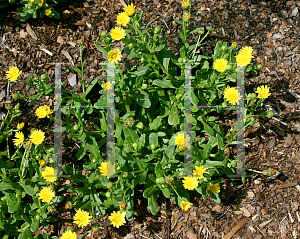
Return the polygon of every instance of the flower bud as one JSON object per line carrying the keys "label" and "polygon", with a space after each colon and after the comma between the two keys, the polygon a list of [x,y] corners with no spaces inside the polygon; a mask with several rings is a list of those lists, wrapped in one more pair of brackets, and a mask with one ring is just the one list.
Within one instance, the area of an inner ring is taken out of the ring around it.
{"label": "flower bud", "polygon": [[73,127],[74,132],[75,131],[78,131],[79,129],[79,125],[75,124]]}
{"label": "flower bud", "polygon": [[198,31],[199,36],[200,35],[204,34],[204,28],[202,27],[201,26],[199,30]]}
{"label": "flower bud", "polygon": [[48,78],[46,74],[42,74],[41,76],[41,80],[44,81],[48,80],[46,79]]}
{"label": "flower bud", "polygon": [[184,16],[184,21],[188,22],[190,20],[190,16],[187,12]]}
{"label": "flower bud", "polygon": [[99,228],[98,226],[94,227],[93,226],[93,231],[96,232],[98,232]]}
{"label": "flower bud", "polygon": [[179,99],[183,96],[181,94],[177,94],[176,97],[176,99]]}
{"label": "flower bud", "polygon": [[182,63],[182,58],[178,58],[178,62],[181,63]]}
{"label": "flower bud", "polygon": [[211,32],[215,30],[211,27],[209,26],[206,27],[207,31]]}
{"label": "flower bud", "polygon": [[39,191],[39,188],[36,186],[35,185],[34,189],[36,192]]}
{"label": "flower bud", "polygon": [[161,28],[162,27],[158,26],[154,29],[154,34],[159,34],[161,30]]}
{"label": "flower bud", "polygon": [[46,164],[45,159],[44,161],[43,159],[39,161],[40,166],[44,166]]}
{"label": "flower bud", "polygon": [[71,201],[67,201],[65,205],[65,209],[68,210],[68,209],[72,209],[73,206]]}
{"label": "flower bud", "polygon": [[101,33],[101,37],[104,38],[107,36],[107,32],[103,31]]}
{"label": "flower bud", "polygon": [[113,186],[111,182],[108,182],[107,184],[107,188],[112,188],[112,186]]}
{"label": "flower bud", "polygon": [[145,90],[146,89],[148,85],[146,84],[142,84],[142,89]]}
{"label": "flower bud", "polygon": [[56,211],[56,207],[53,205],[49,205],[47,209],[49,213]]}
{"label": "flower bud", "polygon": [[153,150],[157,147],[153,144],[150,146],[152,150]]}
{"label": "flower bud", "polygon": [[136,127],[140,129],[143,129],[143,123],[141,122],[139,122]]}
{"label": "flower bud", "polygon": [[137,145],[138,147],[137,143],[133,143],[133,145],[132,145],[134,149],[137,149]]}
{"label": "flower bud", "polygon": [[123,203],[119,206],[121,211],[125,209],[127,205],[125,204],[127,203]]}
{"label": "flower bud", "polygon": [[108,191],[109,192],[105,192],[107,193],[105,194],[107,198],[110,198],[111,197],[111,193]]}
{"label": "flower bud", "polygon": [[124,172],[123,176],[124,178],[128,177],[128,173],[126,172]]}
{"label": "flower bud", "polygon": [[233,42],[231,46],[232,48],[236,48],[237,47],[237,43],[235,42]]}
{"label": "flower bud", "polygon": [[18,100],[18,95],[17,94],[13,94],[12,97],[14,100]]}
{"label": "flower bud", "polygon": [[184,57],[182,60],[182,63],[186,63],[186,59]]}
{"label": "flower bud", "polygon": [[170,175],[169,174],[166,178],[166,184],[169,185],[174,183],[174,178]]}
{"label": "flower bud", "polygon": [[263,69],[261,68],[263,67],[262,64],[258,64],[256,67],[257,70]]}
{"label": "flower bud", "polygon": [[140,60],[142,62],[146,61],[145,60],[143,56]]}
{"label": "flower bud", "polygon": [[17,128],[18,130],[22,130],[24,127],[25,123],[23,121],[22,123],[18,123],[17,126]]}
{"label": "flower bud", "polygon": [[129,45],[128,43],[128,48],[131,49],[132,49],[134,45],[131,43]]}
{"label": "flower bud", "polygon": [[163,177],[159,177],[161,178],[157,178],[156,181],[157,184],[163,184],[165,182],[165,178]]}
{"label": "flower bud", "polygon": [[203,180],[203,182],[208,182],[209,181],[208,178],[204,177]]}

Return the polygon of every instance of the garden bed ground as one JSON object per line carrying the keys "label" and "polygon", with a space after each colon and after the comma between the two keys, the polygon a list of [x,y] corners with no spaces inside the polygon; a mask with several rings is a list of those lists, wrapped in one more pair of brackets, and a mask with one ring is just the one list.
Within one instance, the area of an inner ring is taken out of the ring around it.
{"label": "garden bed ground", "polygon": [[[251,77],[245,89],[253,92],[254,88],[262,84],[268,84],[273,95],[265,101],[276,109],[277,101],[283,114],[278,117],[285,125],[273,119],[263,119],[266,130],[257,124],[246,130],[245,136],[246,144],[246,161],[252,169],[264,171],[271,167],[281,173],[277,178],[273,179],[257,174],[247,179],[245,185],[239,180],[232,181],[226,178],[221,184],[222,203],[218,205],[210,198],[204,202],[196,193],[191,194],[192,207],[188,212],[184,212],[169,201],[159,201],[160,211],[155,217],[150,214],[141,192],[137,190],[136,201],[136,210],[138,214],[135,220],[116,230],[110,224],[107,215],[98,220],[101,229],[96,233],[89,226],[78,230],[79,239],[84,234],[89,238],[184,238],[299,238],[300,232],[299,198],[300,192],[295,186],[299,184],[300,158],[300,132],[299,111],[296,106],[297,99],[288,92],[288,88],[299,94],[299,70],[300,64],[299,39],[299,14],[300,2],[281,0],[266,1],[246,0],[202,1],[192,1],[192,11],[201,10],[191,20],[192,28],[209,25],[215,29],[215,35],[208,38],[206,49],[211,51],[215,45],[216,39],[231,42],[236,41],[239,46],[253,46],[255,59],[264,66],[258,75]],[[34,91],[18,81],[11,84],[9,95],[7,95],[7,81],[4,73],[12,66],[16,66],[23,71],[23,79],[28,79],[28,74],[40,74],[48,72],[53,82],[54,76],[54,65],[46,63],[61,62],[70,63],[62,51],[67,51],[77,65],[79,50],[77,43],[81,38],[85,43],[86,71],[87,85],[95,78],[103,80],[103,71],[99,63],[104,60],[103,56],[94,46],[93,41],[99,40],[99,30],[109,31],[115,24],[116,14],[123,10],[121,0],[83,1],[76,1],[60,3],[56,8],[62,16],[60,20],[47,17],[31,19],[26,23],[18,23],[18,13],[12,11],[12,7],[2,9],[0,17],[1,50],[0,59],[0,111],[5,111],[4,104],[12,101],[11,95],[17,91],[27,96],[34,95]],[[173,41],[178,42],[178,26],[173,20],[173,16],[180,17],[181,11],[180,1],[164,0],[142,0],[131,2],[144,12],[144,26],[151,21],[156,25],[160,25]],[[61,230],[71,226],[76,227],[72,222],[72,215],[62,205],[58,205],[56,215],[60,218],[59,222],[52,225],[47,229],[40,227],[36,233],[46,232],[52,235],[61,236]],[[48,127],[47,136],[49,145],[53,144],[52,128],[48,121],[44,119],[37,121],[32,113],[35,108],[28,107],[26,102],[20,101],[23,113],[21,120],[26,122],[28,132],[31,127]],[[62,67],[63,84],[70,89],[67,79],[68,75],[75,72],[65,63]],[[66,163],[74,163],[75,153],[72,151],[63,158]],[[53,106],[53,100],[44,97],[37,103]],[[73,142],[65,137],[64,142],[65,150],[69,147],[76,149]],[[231,127],[232,122],[226,121],[226,117],[218,118]],[[169,40],[169,47],[176,53],[176,47]],[[52,56],[41,50],[43,48],[51,52]],[[235,225],[240,225],[241,229],[237,231]],[[237,232],[227,236],[233,229]]]}

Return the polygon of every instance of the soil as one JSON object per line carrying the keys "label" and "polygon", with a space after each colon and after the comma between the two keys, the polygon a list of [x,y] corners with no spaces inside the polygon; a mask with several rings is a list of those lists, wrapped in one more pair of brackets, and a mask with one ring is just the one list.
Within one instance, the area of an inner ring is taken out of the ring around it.
{"label": "soil", "polygon": [[[263,127],[257,123],[245,132],[246,151],[245,162],[249,164],[249,168],[265,172],[270,167],[276,170],[273,177],[257,173],[247,178],[243,185],[241,179],[233,180],[225,178],[221,183],[221,194],[222,202],[219,206],[209,196],[207,200],[203,201],[195,191],[191,195],[192,208],[186,213],[168,200],[158,199],[159,212],[155,217],[150,213],[142,194],[142,190],[136,189],[136,210],[138,214],[134,220],[117,229],[111,226],[107,214],[96,220],[100,228],[98,232],[94,232],[91,227],[78,228],[78,239],[84,235],[88,238],[232,238],[299,238],[300,225],[299,206],[300,137],[300,128],[298,104],[299,97],[292,92],[300,95],[299,78],[300,55],[299,50],[299,1],[274,0],[270,1],[245,0],[203,1],[192,1],[192,11],[200,10],[192,17],[191,28],[211,26],[216,30],[208,39],[205,48],[211,53],[218,39],[226,41],[230,44],[235,41],[240,46],[252,46],[255,60],[264,66],[256,75],[248,76],[249,80],[245,85],[248,92],[254,92],[256,88],[262,84],[267,84],[271,89],[271,96],[265,102],[278,111],[277,103],[281,110],[280,115],[270,119],[262,119]],[[0,21],[1,46],[0,63],[0,111],[5,112],[4,104],[12,102],[12,93],[19,92],[27,96],[34,95],[35,91],[19,81],[11,83],[7,94],[8,83],[4,74],[11,66],[17,66],[23,73],[23,79],[28,79],[28,75],[48,73],[53,83],[54,80],[54,63],[63,62],[68,64],[62,64],[62,82],[67,89],[72,89],[68,82],[67,77],[74,72],[62,51],[67,51],[79,67],[79,53],[78,40],[84,40],[86,65],[85,72],[87,85],[94,79],[103,80],[104,73],[99,63],[106,59],[95,47],[93,42],[99,40],[99,30],[109,31],[115,24],[116,14],[123,11],[123,0],[77,1],[59,3],[55,8],[62,15],[60,20],[49,17],[31,19],[24,23],[18,22],[18,14],[12,5],[1,10]],[[172,18],[179,18],[182,12],[180,1],[164,0],[142,1],[132,1],[139,13],[143,9],[143,26],[152,21],[155,26],[160,25],[168,35],[169,46],[173,53],[177,52],[176,45],[169,40],[179,42],[177,33],[179,27]],[[19,101],[23,113],[20,121],[26,122],[26,128],[43,128],[47,133],[49,147],[53,144],[52,127],[48,119],[36,120],[32,110],[45,102],[53,108],[53,99],[42,97],[33,108],[28,106],[28,101]],[[59,221],[46,228],[41,226],[35,234],[46,233],[60,237],[63,230],[70,226],[77,228],[72,222],[75,210],[66,210],[60,203],[53,215],[59,217]],[[72,140],[64,136],[64,153],[64,163],[73,164],[78,168],[82,164],[75,160],[76,148]],[[226,112],[219,119],[230,128],[234,122],[227,117]],[[42,48],[50,51],[52,55],[42,50]],[[82,174],[89,173],[82,170]]]}

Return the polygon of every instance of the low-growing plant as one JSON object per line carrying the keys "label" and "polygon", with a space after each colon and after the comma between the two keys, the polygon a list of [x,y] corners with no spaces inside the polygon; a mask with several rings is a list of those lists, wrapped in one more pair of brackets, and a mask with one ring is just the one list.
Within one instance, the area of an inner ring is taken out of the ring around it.
{"label": "low-growing plant", "polygon": [[[62,108],[63,119],[54,119],[48,106],[40,106],[35,112],[38,117],[61,121],[62,130],[80,146],[76,154],[77,160],[85,160],[81,168],[91,173],[87,177],[77,171],[74,166],[63,165],[62,169],[71,182],[63,187],[58,180],[58,173],[54,167],[54,147],[47,148],[45,144],[45,136],[42,130],[33,130],[27,142],[19,130],[14,140],[17,149],[13,155],[9,155],[9,148],[1,153],[0,214],[1,219],[0,230],[5,230],[3,238],[7,238],[11,234],[31,237],[41,223],[45,225],[58,219],[51,215],[58,203],[64,201],[66,210],[76,209],[74,223],[82,227],[88,225],[92,219],[116,209],[109,217],[112,225],[118,228],[128,221],[133,220],[135,215],[134,200],[137,187],[144,189],[143,194],[153,215],[159,211],[157,201],[159,196],[167,197],[184,210],[191,208],[189,191],[196,190],[204,200],[209,196],[220,204],[220,183],[226,175],[232,177],[236,172],[236,160],[224,155],[225,149],[238,144],[236,137],[239,133],[236,126],[225,132],[221,123],[216,121],[216,117],[228,106],[235,108],[245,100],[244,113],[244,123],[245,129],[257,122],[259,117],[272,116],[271,111],[256,115],[256,108],[270,95],[268,86],[259,87],[256,92],[245,93],[244,100],[237,89],[237,73],[244,70],[245,74],[260,68],[251,62],[253,49],[248,46],[238,50],[236,44],[229,45],[218,41],[212,54],[204,50],[204,40],[213,29],[208,27],[189,30],[189,25],[192,14],[190,1],[182,0],[182,19],[173,19],[183,27],[178,33],[182,43],[176,44],[179,50],[179,57],[173,55],[167,44],[167,35],[162,35],[162,27],[141,26],[142,10],[138,15],[133,4],[125,6],[124,12],[118,14],[117,23],[127,28],[117,27],[113,28],[110,33],[101,32],[101,41],[95,43],[95,47],[109,58],[102,65],[107,72],[104,83],[95,78],[86,88],[84,73],[85,62],[80,53],[81,67],[72,66],[81,78],[82,93],[78,95],[74,91],[70,92],[62,85],[61,105],[68,106]],[[30,77],[30,84],[40,92],[32,98],[31,104],[35,103],[42,95],[51,95],[55,85],[48,84],[48,76],[43,74],[42,79]],[[185,128],[186,108],[186,77],[190,77],[192,83],[191,92],[191,133],[187,133]],[[107,125],[108,99],[113,94],[115,104],[114,119],[115,131],[109,133],[111,126]],[[89,94],[97,84],[101,84],[100,99],[93,104]],[[185,168],[184,156],[187,152],[192,152],[192,171],[187,175]],[[6,77],[12,81],[18,79],[21,73],[12,67]],[[114,160],[105,160],[102,155],[110,153],[107,149],[112,146]],[[116,141],[114,145],[107,145],[107,136],[111,133],[115,136]],[[69,228],[62,237],[76,238],[76,233]],[[6,118],[4,121],[8,126],[3,132],[8,139],[13,130],[8,128],[10,124]],[[116,49],[114,44],[121,40],[125,45],[120,49]],[[125,69],[119,65],[124,58]],[[77,119],[76,123],[70,123],[71,118]],[[84,43],[79,41],[80,51]],[[133,64],[128,60],[135,60],[138,64]],[[195,44],[188,43],[194,38]],[[94,129],[88,128],[91,122]]]}

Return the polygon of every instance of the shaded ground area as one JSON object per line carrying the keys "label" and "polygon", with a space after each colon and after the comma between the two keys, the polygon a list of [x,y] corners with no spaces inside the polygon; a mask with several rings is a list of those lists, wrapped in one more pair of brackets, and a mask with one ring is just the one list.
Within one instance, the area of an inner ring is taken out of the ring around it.
{"label": "shaded ground area", "polygon": [[[277,101],[282,113],[278,118],[282,123],[274,119],[263,119],[264,128],[257,124],[246,130],[246,163],[249,163],[249,168],[265,171],[270,167],[281,173],[276,177],[270,178],[256,173],[242,184],[241,180],[232,181],[226,178],[221,184],[222,203],[218,205],[210,198],[204,202],[196,192],[191,195],[192,209],[188,212],[184,212],[169,201],[159,200],[160,211],[155,217],[150,214],[141,192],[137,188],[136,209],[138,215],[135,220],[116,230],[110,224],[107,215],[98,220],[101,229],[95,233],[89,226],[78,230],[79,234],[92,238],[137,238],[222,238],[233,229],[236,224],[242,227],[230,238],[298,238],[300,229],[299,204],[300,191],[296,187],[299,183],[300,160],[299,139],[300,126],[297,96],[293,96],[288,89],[300,95],[299,84],[299,12],[300,2],[283,0],[263,1],[249,0],[208,1],[192,1],[192,11],[201,10],[192,19],[191,28],[210,26],[215,29],[214,37],[209,37],[205,49],[211,52],[215,45],[216,39],[226,41],[230,44],[235,40],[239,46],[251,46],[255,49],[254,54],[256,60],[264,66],[259,74],[249,77],[250,81],[246,84],[246,91],[254,92],[256,87],[266,83],[271,89],[272,96],[265,102],[277,109]],[[36,92],[22,83],[12,83],[9,95],[6,94],[7,84],[4,73],[12,66],[16,66],[23,71],[23,79],[28,79],[27,75],[47,73],[54,82],[54,65],[46,63],[61,62],[70,63],[62,51],[67,51],[78,67],[79,48],[76,44],[79,39],[84,39],[86,64],[85,73],[88,85],[93,79],[103,79],[103,72],[99,63],[104,60],[103,56],[94,46],[93,42],[99,40],[99,30],[109,31],[115,24],[116,14],[123,10],[122,1],[117,0],[105,1],[75,1],[59,4],[60,20],[45,17],[30,20],[26,23],[18,23],[18,12],[8,12],[12,8],[4,9],[0,16],[1,51],[0,58],[0,103],[0,111],[4,110],[4,103],[12,100],[11,95],[17,91],[28,97]],[[151,21],[156,25],[160,25],[169,36],[168,40],[179,42],[178,27],[172,17],[180,18],[181,12],[180,0],[130,1],[137,6],[138,11],[143,10],[144,25]],[[61,220],[48,228],[41,227],[36,233],[46,232],[52,235],[61,236],[61,230],[71,226],[76,227],[71,221],[75,210],[66,210],[63,205],[58,205],[56,214]],[[37,122],[32,113],[33,109],[23,102],[22,108],[23,112],[22,120],[26,122],[28,130],[32,127],[48,127],[48,144],[52,145],[51,126],[47,120],[42,119]],[[72,140],[64,138],[65,153],[64,162],[78,164],[74,161],[76,148]],[[67,89],[71,89],[67,80],[68,75],[74,73],[69,64],[62,65],[63,82]],[[228,111],[219,117],[228,127],[233,125],[232,117],[227,117]],[[44,97],[38,103],[53,106],[53,100]],[[176,46],[169,41],[169,47],[176,53]],[[51,52],[52,56],[42,50],[43,48]],[[32,38],[33,31],[36,35],[36,40]]]}

